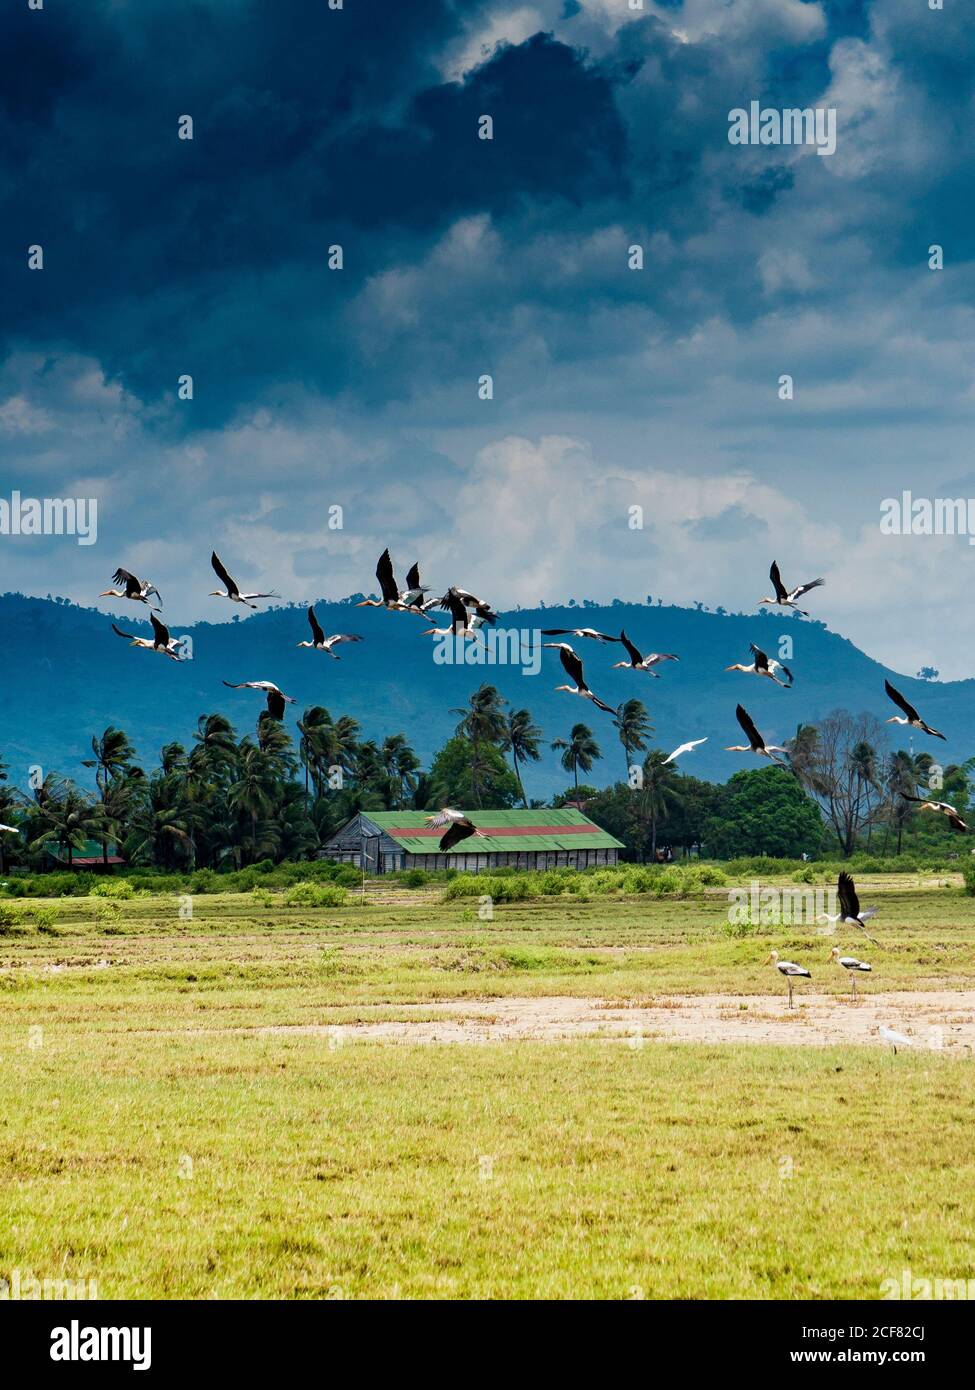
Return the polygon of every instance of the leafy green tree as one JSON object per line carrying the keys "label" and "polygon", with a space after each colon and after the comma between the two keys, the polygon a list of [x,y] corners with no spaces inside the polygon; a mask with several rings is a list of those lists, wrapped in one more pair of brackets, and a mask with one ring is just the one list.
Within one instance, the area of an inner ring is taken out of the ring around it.
{"label": "leafy green tree", "polygon": [[782,768],[769,767],[763,769],[737,772],[718,792],[714,810],[704,829],[704,842],[710,856],[717,858],[766,855],[773,857],[800,857],[802,853],[818,852],[823,836],[823,822],[818,808],[791,773]]}
{"label": "leafy green tree", "polygon": [[480,742],[475,751],[466,737],[456,735],[435,755],[430,771],[430,793],[427,803],[428,808],[451,806],[461,809],[470,809],[474,803],[475,785],[479,799],[477,804],[482,808],[502,809],[516,806],[522,797],[518,782],[498,748],[490,743]]}
{"label": "leafy green tree", "polygon": [[450,712],[461,717],[456,729],[456,735],[468,741],[470,752],[470,805],[481,808],[485,791],[481,780],[492,761],[487,750],[496,749],[502,745],[505,733],[504,707],[506,703],[495,686],[483,684],[470,697],[466,706],[454,709]]}

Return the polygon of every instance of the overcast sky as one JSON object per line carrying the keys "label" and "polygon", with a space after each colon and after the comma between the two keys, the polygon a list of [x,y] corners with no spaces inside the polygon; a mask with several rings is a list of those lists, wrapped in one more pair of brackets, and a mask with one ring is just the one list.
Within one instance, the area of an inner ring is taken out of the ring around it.
{"label": "overcast sky", "polygon": [[[787,582],[826,576],[809,607],[872,655],[910,673],[929,663],[948,676],[975,675],[975,550],[964,537],[882,536],[880,502],[907,487],[919,497],[975,496],[973,304],[975,49],[970,14],[953,0],[934,12],[922,1],[691,0],[629,9],[627,0],[544,0],[523,4],[350,0],[334,12],[322,0],[218,1],[94,0],[4,17],[9,81],[0,93],[0,494],[98,499],[99,542],[0,535],[0,587],[93,602],[119,564],[156,580],[174,622],[225,617],[207,561],[213,545],[242,584],[301,600],[375,590],[375,558],[388,543],[401,572],[418,557],[431,584],[463,583],[501,606],[615,597],[751,609],[768,590],[768,563],[778,557]],[[755,99],[770,107],[835,107],[837,150],[729,144],[729,112]],[[180,375],[193,375],[194,400],[176,399]],[[44,270],[27,270],[30,245],[43,245]],[[328,270],[328,246],[343,246],[344,269]],[[944,246],[944,270],[928,269],[930,245]],[[644,247],[644,270],[628,269],[629,246]],[[328,530],[328,507],[343,507],[343,530]],[[476,138],[483,114],[494,118],[494,140]],[[481,375],[494,377],[494,399],[477,398]],[[182,115],[193,116],[193,141],[176,136]],[[794,400],[778,398],[782,375],[794,378]]]}

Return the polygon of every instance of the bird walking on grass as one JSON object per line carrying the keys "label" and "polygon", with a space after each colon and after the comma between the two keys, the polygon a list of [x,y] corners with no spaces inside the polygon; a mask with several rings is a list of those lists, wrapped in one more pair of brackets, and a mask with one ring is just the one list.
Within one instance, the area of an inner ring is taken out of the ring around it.
{"label": "bird walking on grass", "polygon": [[851,980],[853,998],[857,999],[857,987],[856,983],[857,973],[871,972],[872,968],[869,964],[850,956],[841,955],[840,948],[834,947],[831,951],[831,960],[848,972]]}
{"label": "bird walking on grass", "polygon": [[790,1009],[794,1007],[793,1000],[793,981],[798,978],[811,978],[809,970],[796,963],[779,959],[778,951],[772,950],[765,963],[771,963],[786,980],[789,992],[788,1005]]}

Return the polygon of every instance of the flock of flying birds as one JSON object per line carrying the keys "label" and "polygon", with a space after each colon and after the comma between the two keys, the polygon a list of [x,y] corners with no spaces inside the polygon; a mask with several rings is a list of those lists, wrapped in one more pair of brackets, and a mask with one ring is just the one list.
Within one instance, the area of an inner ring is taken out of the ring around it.
{"label": "flock of flying birds", "polygon": [[[430,621],[434,611],[449,615],[448,625],[425,627],[422,635],[480,640],[481,629],[496,622],[498,616],[491,604],[461,586],[451,586],[442,597],[426,598],[431,589],[421,583],[418,562],[408,570],[404,589],[397,584],[389,550],[385,549],[376,567],[381,597],[364,599],[357,605],[417,616]],[[130,600],[147,606],[153,631],[151,640],[125,632],[113,623],[113,630],[135,647],[156,652],[180,661],[180,645],[156,615],[162,609],[149,601],[154,597],[163,602],[157,586],[119,567],[113,577],[113,587],[99,596]],[[544,637],[571,637],[601,644],[620,643],[629,659],[614,663],[611,669],[627,669],[660,678],[656,667],[680,659],[676,653],[641,652],[622,629],[618,637],[585,626],[567,629],[542,629]],[[618,709],[599,698],[587,683],[582,659],[568,641],[544,642],[544,648],[556,650],[570,682],[554,688],[590,701],[599,709],[617,716]],[[786,690],[794,685],[793,671],[750,643],[751,662],[728,665],[725,670],[761,677]],[[463,840],[483,833],[461,812],[448,807],[427,818],[429,827],[444,830],[438,846],[445,853]],[[786,747],[767,743],[741,702],[736,705],[736,718],[747,739],[746,744],[727,746],[726,751],[751,753],[784,767],[777,754],[789,752]],[[758,603],[787,609],[808,617],[797,601],[826,582],[821,577],[790,588],[783,583],[777,562],[772,563],[769,574],[775,592]],[[860,909],[852,877],[841,872],[838,885],[840,913],[828,920],[856,926],[866,933],[865,923],[877,909]],[[225,587],[210,594],[256,609],[256,600],[280,598],[276,592],[243,592],[214,551],[210,563]],[[363,640],[355,633],[325,634],[311,605],[307,611],[312,637],[296,644],[339,659],[334,647]],[[230,689],[253,689],[265,694],[268,715],[277,721],[284,718],[286,706],[297,702],[269,680],[253,680],[235,683],[223,682]],[[902,712],[886,720],[943,740],[946,736],[926,723],[901,693],[885,680],[886,693]],[[904,799],[945,816],[953,829],[967,833],[969,828],[953,805],[906,794]],[[790,1008],[794,979],[811,975],[807,969],[772,952],[769,960],[788,982]],[[857,973],[871,970],[869,965],[834,948],[831,958],[850,973],[855,997]],[[708,740],[700,738],[681,743],[664,761],[665,766]]]}

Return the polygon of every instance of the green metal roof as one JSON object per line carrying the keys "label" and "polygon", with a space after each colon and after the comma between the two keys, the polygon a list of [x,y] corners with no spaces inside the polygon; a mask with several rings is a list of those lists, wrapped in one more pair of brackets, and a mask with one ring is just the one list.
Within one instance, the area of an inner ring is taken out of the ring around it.
{"label": "green metal roof", "polygon": [[[458,845],[453,853],[485,853],[560,852],[575,850],[622,849],[621,843],[576,809],[535,808],[527,810],[480,810],[463,812],[480,830],[498,829],[499,835],[482,835]],[[439,834],[430,834],[427,825],[429,812],[402,810],[386,812],[363,812],[362,817],[373,824],[411,854],[439,854]],[[413,829],[427,833],[415,835],[404,833]]]}

